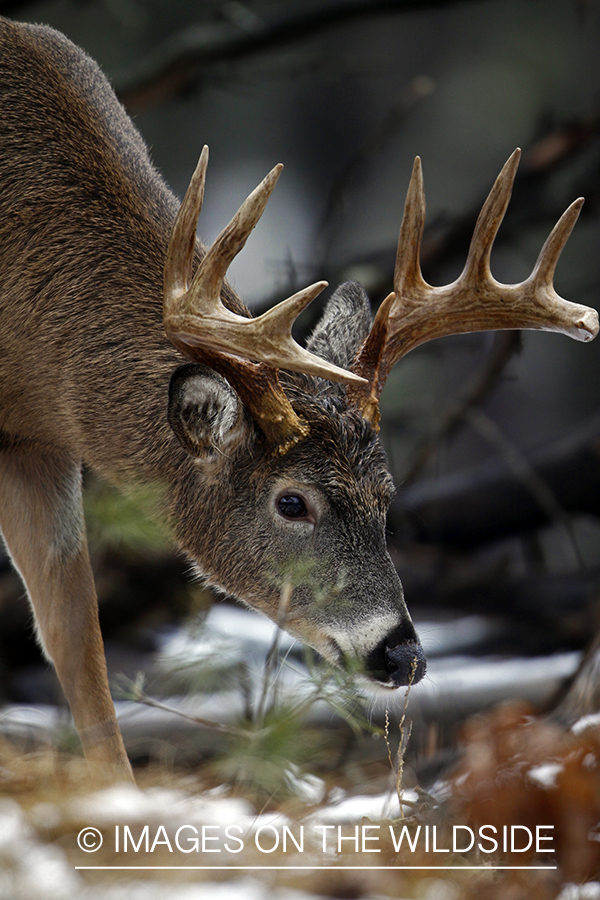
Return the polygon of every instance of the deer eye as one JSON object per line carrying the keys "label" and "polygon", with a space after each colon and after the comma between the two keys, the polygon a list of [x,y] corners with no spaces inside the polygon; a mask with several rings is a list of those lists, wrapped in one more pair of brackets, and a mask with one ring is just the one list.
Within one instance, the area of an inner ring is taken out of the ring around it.
{"label": "deer eye", "polygon": [[307,514],[307,510],[305,502],[300,496],[292,494],[286,494],[279,498],[277,502],[278,511],[286,518],[293,519],[305,517]]}

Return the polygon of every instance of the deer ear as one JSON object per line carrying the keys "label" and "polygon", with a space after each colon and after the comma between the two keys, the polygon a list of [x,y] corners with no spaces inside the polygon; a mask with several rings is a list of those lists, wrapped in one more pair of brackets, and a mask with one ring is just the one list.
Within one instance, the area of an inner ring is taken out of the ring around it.
{"label": "deer ear", "polygon": [[346,282],[338,287],[327,303],[321,318],[307,342],[307,350],[342,368],[348,369],[358,350],[368,335],[371,327],[371,310],[369,298],[362,286],[354,282]]}
{"label": "deer ear", "polygon": [[225,379],[206,366],[194,364],[184,364],[173,372],[169,386],[168,419],[175,434],[182,445],[192,456],[206,458],[212,456],[216,450],[225,446],[244,428],[244,417],[243,408],[238,396]]}

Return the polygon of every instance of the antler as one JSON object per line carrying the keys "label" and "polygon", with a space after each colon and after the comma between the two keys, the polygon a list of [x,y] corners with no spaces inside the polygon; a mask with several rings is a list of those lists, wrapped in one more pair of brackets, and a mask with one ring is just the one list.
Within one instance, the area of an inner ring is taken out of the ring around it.
{"label": "antler", "polygon": [[308,433],[308,426],[298,418],[278,381],[277,367],[347,383],[360,384],[365,380],[358,375],[340,368],[311,353],[296,343],[291,334],[293,322],[303,309],[327,286],[327,282],[318,282],[293,295],[255,319],[237,314],[222,304],[221,292],[228,267],[242,248],[263,212],[283,167],[277,165],[249,196],[206,253],[192,279],[197,222],[202,205],[209,149],[205,146],[173,227],[164,270],[164,297],[163,318],[166,334],[174,345],[188,357],[205,361],[228,379],[268,438],[283,452]]}
{"label": "antler", "polygon": [[425,202],[420,158],[416,158],[408,191],[400,233],[394,277],[394,292],[383,301],[377,313],[370,333],[351,366],[352,371],[367,379],[367,387],[351,386],[348,391],[350,400],[358,405],[364,417],[377,427],[379,419],[378,401],[388,374],[397,361],[416,346],[434,338],[457,333],[503,329],[537,329],[562,332],[576,339],[585,341],[593,339],[598,331],[598,315],[595,310],[562,299],[553,288],[553,276],[557,261],[579,215],[584,199],[577,199],[565,212],[544,244],[531,275],[523,283],[507,285],[497,282],[492,276],[489,263],[492,246],[509,202],[520,154],[517,148],[502,169],[479,215],[463,272],[455,282],[443,287],[433,287],[426,283],[421,273],[419,258],[425,217]]}

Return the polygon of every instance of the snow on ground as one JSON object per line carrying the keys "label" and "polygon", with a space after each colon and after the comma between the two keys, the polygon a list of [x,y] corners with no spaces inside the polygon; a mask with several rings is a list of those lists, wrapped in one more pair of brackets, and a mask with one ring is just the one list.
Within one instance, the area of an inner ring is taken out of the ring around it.
{"label": "snow on ground", "polygon": [[[429,721],[457,721],[507,699],[523,699],[542,707],[579,665],[579,652],[563,652],[546,657],[508,658],[468,656],[468,649],[493,634],[497,624],[480,616],[466,616],[452,623],[421,622],[417,625],[429,658],[427,676],[410,690],[409,714],[414,718],[422,717]],[[277,634],[276,626],[264,617],[245,609],[218,604],[211,609],[204,628],[198,632],[180,630],[164,635],[155,665],[166,672],[182,664],[189,665],[212,658],[231,666],[243,662],[254,674],[251,680],[256,695],[261,689],[265,657]],[[192,732],[199,748],[212,746],[215,735],[168,712],[125,701],[116,701],[117,714],[127,744],[143,750],[146,743],[152,753],[152,742],[182,741],[186,733]],[[245,700],[238,687],[211,693],[169,697],[168,704],[188,715],[226,723],[237,720],[243,713]],[[0,733],[8,735],[30,735],[39,739],[65,727],[64,713],[52,707],[6,706],[0,715]],[[301,658],[300,645],[283,632],[278,637],[281,655],[286,660],[277,673],[282,696],[287,691],[296,698],[312,690]],[[387,710],[394,725],[404,713],[404,691],[361,689],[374,721],[381,724]],[[334,725],[335,714],[325,703],[316,703],[311,711],[312,721],[325,725]]]}
{"label": "snow on ground", "polygon": [[[204,826],[215,829],[234,823],[241,828],[248,844],[252,835],[262,831],[272,841],[275,828],[280,832],[290,823],[287,817],[277,812],[258,814],[246,801],[220,796],[217,790],[198,797],[181,789],[153,788],[141,790],[125,783],[54,803],[43,802],[25,809],[14,799],[0,799],[0,900],[124,900],[260,900],[264,900],[267,876],[261,872],[241,873],[226,881],[199,880],[195,883],[174,883],[170,873],[152,873],[142,876],[135,872],[112,872],[107,876],[104,871],[83,874],[75,866],[95,864],[94,856],[76,850],[76,834],[91,827],[80,828],[84,821],[103,831],[107,843],[117,824],[127,822],[133,832],[136,824],[148,828],[150,834],[158,833],[159,822],[171,836],[182,823],[187,833],[194,825],[200,831]],[[338,802],[322,809],[323,822],[343,822],[381,814],[398,807],[388,796],[347,798],[339,793]],[[321,895],[297,889],[285,888],[268,883],[268,896],[274,900],[321,900]],[[123,854],[101,859],[101,865],[114,866],[124,861]],[[61,838],[48,839],[48,827]],[[205,853],[197,859],[206,864],[209,855]],[[364,900],[377,900],[378,895],[370,894]]]}
{"label": "snow on ground", "polygon": [[[26,805],[9,798],[0,799],[0,900],[151,900],[263,900],[266,894],[274,900],[318,900],[319,895],[298,889],[284,888],[252,871],[227,872],[227,881],[214,880],[211,873],[202,873],[209,881],[178,883],[152,876],[148,879],[135,872],[119,873],[119,880],[77,870],[74,861],[88,855],[76,850],[77,831],[88,824],[108,834],[120,822],[136,828],[158,823],[175,830],[181,823],[198,828],[239,823],[245,835],[284,829],[289,821],[283,813],[255,810],[248,801],[228,797],[218,790],[199,794],[184,786],[178,789],[157,786],[141,790],[118,784],[110,789]],[[487,638],[496,626],[479,616],[469,616],[450,626],[422,622],[420,629],[430,659],[427,677],[410,691],[408,716],[423,715],[429,720],[456,720],[508,698],[522,698],[541,704],[578,665],[578,653],[564,653],[545,658],[520,659],[469,657],[468,648]],[[164,636],[158,662],[165,670],[183,660],[218,658],[232,666],[241,662],[254,668],[256,685],[261,685],[265,659],[276,633],[274,624],[243,609],[215,606],[203,633],[179,632]],[[163,711],[120,700],[116,706],[127,743],[152,739],[176,744],[186,732],[201,741],[200,726]],[[335,788],[325,806],[319,806],[318,823],[342,825],[397,817],[401,811],[395,790],[374,796],[352,796]],[[0,716],[0,734],[45,736],[50,741],[65,725],[65,714],[51,707],[7,707]],[[168,703],[192,714],[222,722],[232,721],[242,712],[244,701],[238,689],[211,694],[170,698]],[[280,648],[288,663],[280,671],[281,691],[297,696],[308,684],[297,645],[287,635],[281,635]],[[318,777],[302,774],[291,765],[286,775],[295,795],[306,803],[322,804],[326,786]],[[369,708],[375,720],[391,705],[391,722],[398,722],[404,711],[404,691],[379,695],[369,697]],[[452,883],[432,878],[418,893],[421,900],[457,900]],[[600,900],[600,884],[566,885],[559,900]],[[530,776],[540,783],[551,784],[557,770],[550,765],[532,769]],[[317,723],[331,726],[335,718],[331,709],[317,703],[312,713]],[[419,798],[408,790],[402,795],[409,804]],[[380,896],[363,889],[364,900],[376,900]],[[317,813],[306,817],[306,824],[317,821]]]}

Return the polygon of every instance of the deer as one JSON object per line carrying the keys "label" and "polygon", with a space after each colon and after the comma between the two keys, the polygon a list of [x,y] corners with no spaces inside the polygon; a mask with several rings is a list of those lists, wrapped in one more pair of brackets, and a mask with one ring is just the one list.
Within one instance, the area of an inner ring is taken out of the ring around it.
{"label": "deer", "polygon": [[110,692],[82,505],[82,466],[86,466],[124,491],[150,484],[176,545],[209,584],[278,622],[335,666],[349,668],[370,684],[388,692],[423,679],[427,663],[386,545],[386,514],[394,489],[379,433],[379,400],[390,370],[407,352],[426,341],[461,332],[522,328],[558,331],[587,342],[598,333],[597,312],[562,299],[552,287],[555,265],[578,216],[583,200],[573,202],[550,233],[529,279],[505,286],[490,275],[490,251],[509,201],[519,157],[516,150],[502,170],[479,216],[463,273],[450,286],[432,287],[422,278],[419,259],[425,208],[421,163],[415,160],[400,231],[392,291],[372,317],[370,300],[361,285],[346,282],[332,294],[304,347],[290,332],[298,314],[326,288],[326,282],[314,283],[254,318],[227,282],[227,271],[262,215],[282,169],[277,165],[252,192],[209,248],[196,237],[209,158],[205,147],[181,204],[152,165],[147,147],[96,63],[64,36],[48,27],[0,19],[0,529],[9,554],[26,587],[41,648],[55,669],[92,772],[111,779],[133,779]]}

